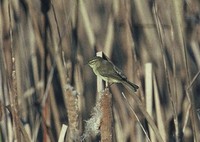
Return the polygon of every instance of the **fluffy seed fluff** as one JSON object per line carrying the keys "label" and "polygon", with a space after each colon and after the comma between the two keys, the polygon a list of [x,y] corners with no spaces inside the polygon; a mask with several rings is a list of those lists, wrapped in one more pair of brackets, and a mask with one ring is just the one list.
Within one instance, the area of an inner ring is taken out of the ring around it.
{"label": "fluffy seed fluff", "polygon": [[96,105],[94,108],[90,119],[86,121],[85,127],[85,131],[83,135],[82,136],[82,141],[91,136],[94,137],[98,135],[100,131],[100,125],[102,114],[100,107],[100,103],[98,101]]}

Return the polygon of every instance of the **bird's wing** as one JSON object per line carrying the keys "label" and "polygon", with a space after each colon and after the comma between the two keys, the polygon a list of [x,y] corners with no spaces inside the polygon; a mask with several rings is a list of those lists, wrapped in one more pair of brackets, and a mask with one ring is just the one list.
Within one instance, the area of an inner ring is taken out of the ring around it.
{"label": "bird's wing", "polygon": [[118,74],[120,73],[117,73],[115,69],[114,70],[113,66],[109,66],[108,68],[107,64],[105,68],[103,63],[98,69],[97,69],[100,75],[104,77],[112,78],[116,80],[120,80],[118,81],[123,80],[121,75]]}
{"label": "bird's wing", "polygon": [[122,71],[122,70],[115,66],[114,67],[115,72],[122,78],[122,79],[127,80],[127,78]]}

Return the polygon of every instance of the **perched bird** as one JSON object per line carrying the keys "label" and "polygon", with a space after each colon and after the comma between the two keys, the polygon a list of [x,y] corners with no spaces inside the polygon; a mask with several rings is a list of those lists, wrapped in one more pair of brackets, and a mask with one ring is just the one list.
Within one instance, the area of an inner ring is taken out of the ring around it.
{"label": "perched bird", "polygon": [[[139,87],[136,85],[127,80],[126,76],[124,75],[122,71],[113,64],[109,59],[100,57],[93,57],[88,63],[89,65],[93,70],[96,75],[105,81],[106,81],[109,83],[121,83],[135,92],[136,92]],[[159,141],[164,141],[161,136],[160,133],[156,133],[159,131],[154,121],[146,110],[145,106],[143,106],[143,104],[140,99],[139,96],[136,95],[132,95],[139,108],[146,119],[148,123],[151,127],[155,133],[156,136]]]}
{"label": "perched bird", "polygon": [[139,87],[136,85],[127,80],[127,78],[120,69],[115,66],[111,61],[105,58],[99,57],[95,56],[97,57],[92,58],[88,63],[88,65],[92,68],[94,73],[103,80],[107,82],[112,84],[113,83],[121,83],[126,86],[130,88],[136,92]]}

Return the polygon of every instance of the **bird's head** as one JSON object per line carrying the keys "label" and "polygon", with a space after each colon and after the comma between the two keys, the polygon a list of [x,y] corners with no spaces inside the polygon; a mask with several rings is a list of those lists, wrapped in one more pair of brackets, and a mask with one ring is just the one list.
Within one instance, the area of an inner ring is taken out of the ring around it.
{"label": "bird's head", "polygon": [[89,60],[88,65],[92,68],[98,67],[102,61],[103,59],[100,57],[95,56],[95,57]]}

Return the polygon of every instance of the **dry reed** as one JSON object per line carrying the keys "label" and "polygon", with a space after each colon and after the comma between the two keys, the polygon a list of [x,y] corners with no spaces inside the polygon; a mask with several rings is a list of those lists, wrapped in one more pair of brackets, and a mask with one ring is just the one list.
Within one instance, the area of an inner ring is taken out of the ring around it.
{"label": "dry reed", "polygon": [[[25,0],[1,0],[0,5],[0,122],[0,141],[59,141],[80,141],[83,136],[85,141],[154,141],[200,141],[200,121],[198,116],[200,105],[199,89],[200,85],[200,35],[200,22],[199,18],[200,8],[199,0],[182,1],[178,0],[160,1],[132,0],[113,0],[109,1],[103,0],[99,1],[87,0],[62,0],[58,1],[52,0],[33,1]],[[140,86],[138,92],[134,93],[121,85],[109,85],[109,92],[104,91],[105,87],[101,80],[96,81],[96,77],[85,63],[99,51],[103,52],[111,59],[114,64],[123,70],[129,80]],[[90,126],[95,124],[95,135],[84,135],[87,130],[88,120],[92,120]],[[95,113],[91,117],[92,109]],[[126,95],[125,99],[122,94]]]}

